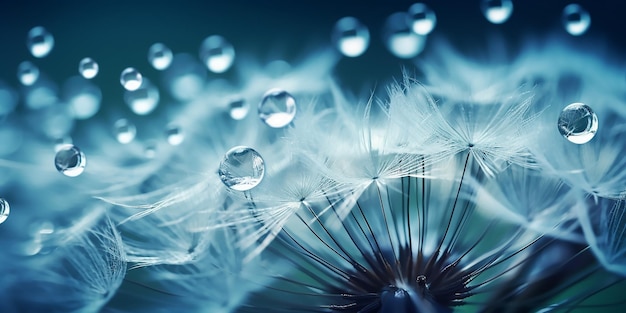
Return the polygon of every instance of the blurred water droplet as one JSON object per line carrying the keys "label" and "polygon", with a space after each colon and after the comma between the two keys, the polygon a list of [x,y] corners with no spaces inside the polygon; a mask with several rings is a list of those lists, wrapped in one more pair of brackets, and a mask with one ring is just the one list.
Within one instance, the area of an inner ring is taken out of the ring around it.
{"label": "blurred water droplet", "polygon": [[83,173],[86,165],[86,158],[84,154],[80,149],[75,146],[70,144],[62,146],[56,153],[55,160],[55,166],[58,171],[66,176],[71,177],[75,177]]}
{"label": "blurred water droplet", "polygon": [[138,115],[146,115],[152,112],[157,107],[160,97],[159,90],[146,79],[144,79],[142,85],[138,88],[134,90],[127,90],[124,95],[124,99],[126,103],[133,112]]}
{"label": "blurred water droplet", "polygon": [[0,81],[0,116],[6,115],[10,113],[14,110],[17,105],[18,99],[18,95],[16,91],[4,82]]}
{"label": "blurred water droplet", "polygon": [[409,20],[408,22],[411,28],[416,34],[424,36],[429,34],[435,28],[437,20],[434,11],[429,8],[426,4],[420,3],[415,3],[409,8],[408,12]]}
{"label": "blurred water droplet", "polygon": [[75,76],[70,78],[65,82],[63,90],[64,90],[64,98],[72,112],[74,118],[81,120],[89,119],[99,111],[101,105],[102,93],[99,87],[88,81],[78,76]]}
{"label": "blurred water droplet", "polygon": [[157,70],[162,70],[167,69],[170,65],[172,61],[173,57],[173,53],[168,47],[161,43],[155,43],[150,46],[148,53],[148,60],[151,65]]}
{"label": "blurred water droplet", "polygon": [[569,4],[564,8],[562,16],[562,20],[565,30],[570,34],[574,36],[579,36],[583,34],[587,31],[589,27],[591,22],[591,18],[588,12],[578,4]]}
{"label": "blurred water droplet", "polygon": [[207,75],[205,67],[189,54],[176,54],[173,59],[172,63],[165,72],[164,75],[165,86],[167,90],[176,100],[183,101],[189,101],[200,95],[205,85],[206,77]]}
{"label": "blurred water droplet", "polygon": [[513,4],[511,0],[483,0],[481,4],[481,9],[486,19],[490,22],[494,24],[501,24],[505,22],[509,19],[512,14],[513,10]]}
{"label": "blurred water droplet", "polygon": [[40,73],[38,67],[29,61],[23,61],[18,65],[17,74],[18,79],[22,85],[27,86],[31,86],[36,82],[39,77]]}
{"label": "blurred water droplet", "polygon": [[123,144],[127,144],[133,141],[136,135],[136,129],[135,125],[130,122],[126,119],[123,118],[118,120],[114,123],[113,130],[116,138],[119,143]]}
{"label": "blurred water droplet", "polygon": [[221,36],[217,35],[207,37],[202,43],[199,54],[200,58],[211,72],[218,73],[222,73],[230,68],[234,61],[235,55],[235,51],[232,45]]}
{"label": "blurred water droplet", "polygon": [[249,104],[242,98],[238,98],[231,100],[229,103],[229,113],[231,117],[235,120],[240,120],[244,119],[247,115],[249,111]]}
{"label": "blurred water droplet", "polygon": [[166,129],[166,136],[167,140],[170,145],[175,146],[180,145],[184,140],[184,133],[180,127],[175,125],[169,125]]}
{"label": "blurred water droplet", "polygon": [[54,46],[54,39],[51,33],[49,33],[44,27],[38,26],[33,28],[28,32],[27,41],[27,46],[32,55],[37,58],[42,58],[46,56],[50,53]]}
{"label": "blurred water droplet", "polygon": [[88,57],[82,59],[79,63],[78,72],[86,79],[91,79],[95,77],[98,73],[99,69],[99,66],[97,62],[96,62],[92,59]]}
{"label": "blurred water droplet", "polygon": [[120,83],[125,89],[129,91],[133,91],[139,89],[142,84],[143,77],[140,72],[133,68],[130,67],[123,70],[120,76]]}
{"label": "blurred water droplet", "polygon": [[261,102],[259,103],[258,110],[259,116],[264,123],[273,128],[281,128],[286,126],[293,121],[296,114],[296,102],[294,97],[290,94],[282,89],[274,88],[266,92],[263,97]]}
{"label": "blurred water droplet", "polygon": [[413,58],[423,51],[426,41],[426,37],[416,34],[407,23],[410,18],[407,12],[396,12],[387,18],[384,29],[384,36],[385,43],[389,51],[395,56],[399,58],[408,59]]}
{"label": "blurred water droplet", "polygon": [[3,198],[0,198],[0,224],[1,224],[6,221],[10,213],[10,206],[8,202],[8,201]]}
{"label": "blurred water droplet", "polygon": [[598,118],[591,108],[583,103],[572,103],[564,108],[560,114],[558,121],[558,128],[560,133],[569,141],[576,144],[583,144],[589,142],[595,135],[598,129]]}
{"label": "blurred water droplet", "polygon": [[156,157],[157,150],[157,146],[156,142],[152,141],[149,141],[145,143],[144,148],[144,156],[148,159],[152,159],[155,157]]}
{"label": "blurred water droplet", "polygon": [[238,191],[247,191],[257,186],[263,180],[265,168],[264,161],[260,154],[255,150],[251,148],[243,146],[237,146],[230,149],[225,155],[220,164],[218,173],[223,183],[230,189]]}
{"label": "blurred water droplet", "polygon": [[354,17],[344,17],[337,21],[334,26],[331,37],[332,41],[338,50],[344,55],[348,57],[356,57],[362,55],[368,48],[370,40],[370,35],[367,27]]}

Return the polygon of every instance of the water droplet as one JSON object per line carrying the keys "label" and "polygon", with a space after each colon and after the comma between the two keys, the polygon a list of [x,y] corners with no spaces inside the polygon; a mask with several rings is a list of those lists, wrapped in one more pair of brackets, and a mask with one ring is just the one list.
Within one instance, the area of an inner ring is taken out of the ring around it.
{"label": "water droplet", "polygon": [[206,38],[202,43],[200,50],[200,58],[211,72],[218,73],[222,73],[229,69],[234,62],[235,54],[233,46],[221,36],[217,35],[213,35]]}
{"label": "water droplet", "polygon": [[99,66],[97,62],[96,62],[92,59],[88,57],[82,59],[79,63],[78,72],[86,79],[91,79],[95,77],[98,73],[99,69]]}
{"label": "water droplet", "polygon": [[585,33],[590,26],[591,20],[589,13],[583,8],[577,4],[569,4],[564,8],[562,16],[562,21],[566,31],[570,34],[574,36],[579,36]]}
{"label": "water droplet", "polygon": [[162,70],[167,69],[170,65],[172,61],[173,57],[173,53],[168,47],[161,43],[156,43],[151,45],[148,52],[148,59],[151,65],[157,70]]}
{"label": "water droplet", "polygon": [[181,128],[175,125],[171,125],[166,128],[166,136],[167,140],[170,145],[175,146],[180,145],[184,140],[184,134]]}
{"label": "water droplet", "polygon": [[424,36],[427,35],[435,28],[437,20],[434,11],[432,10],[426,5],[422,3],[415,3],[410,7],[408,11],[409,17],[409,24],[414,33]]}
{"label": "water droplet", "polygon": [[426,37],[416,34],[409,26],[407,22],[410,18],[409,14],[404,12],[396,12],[388,17],[385,24],[384,31],[385,44],[390,52],[395,56],[399,58],[408,59],[416,57],[425,48]]}
{"label": "water droplet", "polygon": [[50,53],[54,46],[54,39],[51,33],[49,33],[44,27],[38,26],[31,29],[28,34],[27,39],[27,46],[32,55],[37,58],[42,58],[46,56]]}
{"label": "water droplet", "polygon": [[120,78],[120,83],[125,89],[129,91],[133,91],[139,89],[142,84],[143,79],[141,73],[135,69],[130,67],[122,71]]}
{"label": "water droplet", "polygon": [[124,99],[126,103],[135,114],[140,115],[146,115],[152,112],[157,107],[160,97],[159,90],[153,85],[152,85],[148,79],[144,79],[141,86],[135,90],[127,90],[124,95]]}
{"label": "water droplet", "polygon": [[249,111],[249,106],[245,99],[241,98],[238,98],[231,101],[230,100],[229,107],[229,113],[231,117],[235,120],[240,120],[244,119],[247,115]]}
{"label": "water droplet", "polygon": [[583,144],[589,142],[595,135],[598,129],[598,118],[591,108],[583,103],[572,103],[564,108],[560,114],[558,121],[558,128],[560,133],[569,141],[576,144]]}
{"label": "water droplet", "polygon": [[0,116],[6,115],[10,113],[14,110],[17,105],[19,97],[16,91],[7,84],[1,81],[0,82]]}
{"label": "water droplet", "polygon": [[119,143],[123,144],[127,144],[133,141],[136,135],[136,129],[135,125],[130,122],[126,119],[123,118],[118,120],[114,123],[113,130],[116,138]]}
{"label": "water droplet", "polygon": [[156,155],[157,150],[157,146],[156,142],[152,141],[149,141],[145,144],[144,149],[144,156],[148,159],[152,159],[157,156]]}
{"label": "water droplet", "polygon": [[344,17],[335,23],[332,33],[332,41],[339,51],[344,55],[348,57],[356,57],[362,55],[368,48],[370,40],[370,36],[368,28],[355,18],[353,17]]}
{"label": "water droplet", "polygon": [[259,104],[258,109],[259,116],[264,123],[273,128],[282,128],[292,122],[296,114],[296,102],[294,97],[290,94],[282,89],[274,88],[265,93],[262,100]]}
{"label": "water droplet", "polygon": [[76,119],[83,120],[93,117],[100,109],[102,97],[102,92],[99,87],[91,82],[86,80],[79,76],[74,76],[67,80],[64,85],[64,98],[71,110],[72,114]]}
{"label": "water droplet", "polygon": [[219,176],[223,183],[230,189],[238,191],[247,191],[257,186],[263,180],[265,168],[264,161],[260,154],[255,150],[251,148],[243,146],[237,146],[230,149],[225,155],[219,167]]}
{"label": "water droplet", "polygon": [[17,74],[18,79],[22,85],[26,86],[30,86],[34,84],[38,80],[40,72],[36,65],[29,61],[23,61],[18,65]]}
{"label": "water droplet", "polygon": [[6,221],[10,213],[10,206],[8,202],[4,198],[0,198],[0,224],[1,224]]}
{"label": "water droplet", "polygon": [[483,0],[481,4],[481,9],[486,19],[490,22],[494,24],[501,24],[507,21],[510,17],[513,11],[513,4],[511,0]]}
{"label": "water droplet", "polygon": [[62,146],[56,153],[55,160],[55,165],[57,170],[61,173],[69,177],[75,177],[83,173],[86,165],[86,158],[83,152],[75,146],[70,144]]}

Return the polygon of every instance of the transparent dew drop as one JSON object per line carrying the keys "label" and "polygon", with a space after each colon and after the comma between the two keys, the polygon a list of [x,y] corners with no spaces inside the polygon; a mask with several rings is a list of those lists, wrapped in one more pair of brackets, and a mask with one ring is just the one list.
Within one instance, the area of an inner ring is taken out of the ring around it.
{"label": "transparent dew drop", "polygon": [[167,141],[170,145],[175,146],[179,145],[183,142],[185,138],[184,133],[180,127],[175,125],[169,125],[166,129],[165,133],[166,135]]}
{"label": "transparent dew drop", "polygon": [[566,31],[571,35],[575,36],[579,36],[583,34],[587,31],[589,27],[591,22],[591,18],[588,12],[578,4],[569,4],[564,8],[562,16],[562,22]]}
{"label": "transparent dew drop", "polygon": [[513,4],[511,0],[483,0],[481,4],[481,9],[486,19],[490,22],[494,24],[501,24],[505,22],[509,19],[512,14],[513,10]]}
{"label": "transparent dew drop", "polygon": [[133,141],[136,135],[136,126],[126,119],[123,118],[116,121],[113,126],[113,131],[116,138],[119,143],[123,144],[127,144]]}
{"label": "transparent dew drop", "polygon": [[143,78],[140,72],[133,68],[129,67],[122,71],[120,78],[120,82],[123,87],[128,91],[132,91],[136,90],[140,88],[142,84]]}
{"label": "transparent dew drop", "polygon": [[10,206],[8,202],[8,201],[3,198],[0,198],[0,224],[1,224],[6,221],[10,213]]}
{"label": "transparent dew drop", "polygon": [[95,77],[98,73],[99,69],[99,66],[97,62],[96,62],[92,59],[88,57],[82,59],[79,63],[78,72],[86,79],[91,79]]}
{"label": "transparent dew drop", "polygon": [[408,59],[415,57],[425,49],[426,38],[428,37],[415,34],[407,22],[410,18],[408,13],[404,12],[396,12],[388,17],[385,23],[383,34],[383,37],[388,50],[395,56],[399,58]]}
{"label": "transparent dew drop", "polygon": [[263,180],[265,168],[264,161],[260,154],[255,150],[251,148],[243,146],[237,146],[230,149],[225,155],[219,166],[218,174],[223,183],[230,189],[238,191],[247,191],[257,186]]}
{"label": "transparent dew drop", "polygon": [[86,158],[84,153],[80,149],[73,145],[70,144],[62,146],[56,153],[55,160],[55,166],[58,171],[66,176],[70,177],[74,177],[78,176],[83,173],[86,165]]}
{"label": "transparent dew drop", "polygon": [[165,45],[161,43],[155,43],[151,45],[148,51],[148,60],[151,65],[157,70],[164,70],[168,68],[172,62],[173,58],[173,54],[171,50]]}
{"label": "transparent dew drop", "polygon": [[422,3],[415,3],[409,8],[408,13],[409,18],[408,23],[414,33],[424,36],[429,34],[435,28],[437,20],[434,11],[432,10],[426,5]]}
{"label": "transparent dew drop", "polygon": [[79,76],[73,76],[66,81],[63,88],[64,94],[63,98],[71,110],[73,117],[80,120],[88,119],[94,116],[100,110],[102,99],[102,91],[98,86],[87,80],[86,80]]}
{"label": "transparent dew drop", "polygon": [[596,115],[590,107],[583,103],[572,103],[564,108],[560,114],[558,121],[558,128],[560,133],[569,141],[576,144],[584,144],[590,141],[595,135],[598,129],[598,119]]}
{"label": "transparent dew drop", "polygon": [[368,48],[370,41],[370,35],[367,27],[354,17],[344,17],[336,22],[333,29],[331,39],[336,48],[344,55],[348,57],[357,57],[363,54]]}
{"label": "transparent dew drop", "polygon": [[160,94],[158,89],[147,79],[143,79],[142,83],[140,87],[134,90],[129,90],[125,91],[124,96],[124,101],[135,114],[140,115],[145,115],[149,114],[155,110],[159,102],[160,98]]}
{"label": "transparent dew drop", "polygon": [[50,53],[54,46],[54,39],[51,33],[49,33],[44,27],[38,26],[33,28],[28,32],[27,39],[27,46],[32,55],[37,58],[42,58],[46,56]]}
{"label": "transparent dew drop", "polygon": [[259,116],[264,123],[273,128],[281,128],[286,126],[293,121],[296,114],[296,102],[294,97],[286,91],[277,88],[273,88],[266,92],[263,97],[261,102],[259,103],[258,110]]}
{"label": "transparent dew drop", "polygon": [[200,58],[210,71],[216,73],[222,73],[228,70],[233,64],[235,56],[235,51],[232,45],[225,39],[221,36],[217,35],[213,35],[206,38],[201,45],[199,54]]}
{"label": "transparent dew drop", "polygon": [[230,101],[228,105],[229,113],[232,119],[236,120],[240,120],[244,119],[247,115],[249,111],[249,104],[242,98],[238,98]]}
{"label": "transparent dew drop", "polygon": [[37,66],[32,63],[33,62],[27,61],[22,61],[18,66],[17,73],[17,77],[21,84],[25,86],[30,86],[34,84],[38,80],[40,72]]}

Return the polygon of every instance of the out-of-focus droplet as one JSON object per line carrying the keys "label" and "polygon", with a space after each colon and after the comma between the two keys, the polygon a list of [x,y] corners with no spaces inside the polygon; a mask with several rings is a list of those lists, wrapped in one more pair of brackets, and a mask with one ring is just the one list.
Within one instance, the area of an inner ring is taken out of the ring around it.
{"label": "out-of-focus droplet", "polygon": [[99,67],[98,63],[93,60],[92,58],[87,57],[82,59],[79,63],[78,72],[86,79],[91,79],[95,77],[98,73],[99,69]]}
{"label": "out-of-focus droplet", "polygon": [[10,213],[10,206],[8,202],[8,201],[3,198],[0,198],[0,224],[1,224],[6,221]]}
{"label": "out-of-focus droplet", "polygon": [[219,166],[218,174],[223,183],[230,189],[238,191],[247,191],[257,186],[262,180],[264,176],[265,166],[264,161],[260,154],[255,150],[251,148],[243,146],[237,146],[230,149],[225,155]]}
{"label": "out-of-focus droplet", "polygon": [[150,113],[155,110],[158,104],[160,97],[159,90],[148,80],[144,78],[142,85],[138,88],[134,90],[129,90],[125,91],[124,98],[125,102],[134,113],[138,115],[146,115]]}
{"label": "out-of-focus droplet", "polygon": [[342,54],[348,57],[356,57],[362,55],[368,48],[370,40],[370,36],[368,28],[357,19],[353,17],[344,17],[336,22],[333,29],[331,38],[333,43]]}
{"label": "out-of-focus droplet", "polygon": [[130,67],[123,70],[120,76],[120,83],[125,89],[129,91],[133,91],[139,89],[142,84],[143,78],[140,72],[133,68]]}
{"label": "out-of-focus droplet", "polygon": [[98,86],[78,76],[75,76],[70,78],[65,82],[63,90],[64,90],[64,98],[70,109],[75,119],[82,120],[89,119],[95,115],[99,110],[101,106],[102,96],[102,92]]}
{"label": "out-of-focus droplet", "polygon": [[150,159],[152,159],[156,157],[157,149],[157,143],[153,141],[149,141],[145,143],[144,148],[144,154],[145,158]]}
{"label": "out-of-focus droplet", "polygon": [[434,11],[432,10],[426,5],[422,3],[415,3],[409,8],[408,13],[409,18],[408,22],[411,28],[416,34],[424,36],[429,34],[435,28],[437,20]]}
{"label": "out-of-focus droplet", "polygon": [[579,36],[583,34],[587,31],[590,26],[591,18],[588,12],[578,4],[569,4],[564,8],[562,16],[562,22],[566,31],[571,35],[575,36]]}
{"label": "out-of-focus droplet", "polygon": [[512,14],[513,10],[513,4],[511,0],[483,0],[481,4],[481,9],[486,19],[490,22],[494,24],[501,24],[505,22],[509,19]]}
{"label": "out-of-focus droplet", "polygon": [[38,80],[40,72],[37,66],[32,63],[33,62],[27,61],[23,61],[18,65],[17,74],[18,79],[22,85],[26,86],[30,86],[34,84]]}
{"label": "out-of-focus droplet", "polygon": [[281,128],[286,126],[293,121],[296,114],[296,102],[294,97],[290,94],[282,89],[274,88],[266,92],[263,97],[261,102],[259,103],[258,110],[259,116],[264,123],[273,128]]}
{"label": "out-of-focus droplet", "polygon": [[174,99],[181,101],[190,101],[201,95],[206,83],[206,78],[207,74],[206,67],[201,64],[197,59],[188,54],[175,54],[172,63],[164,72],[164,86]]}
{"label": "out-of-focus droplet", "polygon": [[27,46],[32,55],[37,58],[42,58],[48,55],[52,50],[54,46],[54,39],[51,33],[49,33],[44,27],[38,26],[31,29],[28,34],[27,39]]}
{"label": "out-of-focus droplet", "polygon": [[1,81],[0,82],[0,117],[10,113],[14,110],[17,105],[18,99],[18,95],[16,91],[7,84]]}
{"label": "out-of-focus droplet", "polygon": [[78,176],[83,173],[86,165],[86,158],[84,153],[80,149],[73,145],[65,145],[59,149],[56,153],[55,160],[55,166],[58,171],[66,176],[70,177],[74,177]]}
{"label": "out-of-focus droplet", "polygon": [[166,135],[167,141],[170,145],[175,146],[179,145],[183,142],[185,137],[183,131],[179,126],[175,125],[169,125],[166,129],[165,133]]}
{"label": "out-of-focus droplet", "polygon": [[242,98],[238,98],[231,100],[228,105],[229,113],[231,117],[235,120],[240,120],[244,119],[247,115],[249,111],[249,104]]}
{"label": "out-of-focus droplet", "polygon": [[426,36],[417,35],[407,23],[410,18],[409,14],[404,12],[396,12],[388,17],[386,21],[383,33],[385,43],[389,51],[395,56],[399,58],[408,59],[413,58],[423,51],[426,41]]}
{"label": "out-of-focus droplet", "polygon": [[122,118],[115,122],[113,127],[113,131],[118,142],[122,144],[127,144],[133,141],[136,135],[136,126],[126,119]]}
{"label": "out-of-focus droplet", "polygon": [[157,70],[162,70],[167,69],[170,65],[173,58],[173,54],[171,50],[165,45],[161,43],[155,43],[150,46],[148,53],[148,60],[151,65]]}
{"label": "out-of-focus droplet", "polygon": [[235,51],[232,45],[225,39],[221,36],[217,35],[207,37],[202,43],[199,54],[200,58],[211,72],[218,73],[222,73],[228,70],[233,64],[235,56]]}
{"label": "out-of-focus droplet", "polygon": [[560,114],[558,121],[558,128],[560,133],[569,141],[576,144],[584,144],[590,141],[595,135],[598,129],[598,119],[596,115],[590,107],[583,103],[572,103],[564,108]]}

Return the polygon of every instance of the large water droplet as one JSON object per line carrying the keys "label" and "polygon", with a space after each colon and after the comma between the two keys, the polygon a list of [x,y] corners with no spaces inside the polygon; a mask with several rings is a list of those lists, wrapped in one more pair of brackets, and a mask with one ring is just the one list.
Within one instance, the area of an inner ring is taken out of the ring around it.
{"label": "large water droplet", "polygon": [[135,125],[130,122],[126,119],[123,118],[116,121],[113,126],[113,131],[118,142],[122,144],[127,144],[133,141],[136,135],[136,129]]}
{"label": "large water droplet", "polygon": [[27,39],[27,46],[32,55],[37,58],[42,58],[46,56],[50,53],[54,46],[54,38],[44,27],[38,26],[31,29],[28,34]]}
{"label": "large water droplet", "polygon": [[259,116],[264,123],[273,128],[281,128],[287,126],[294,118],[296,114],[296,102],[294,97],[290,94],[282,89],[274,88],[265,93],[262,100],[259,104],[258,109]]}
{"label": "large water droplet", "polygon": [[146,115],[150,113],[155,110],[158,104],[160,97],[159,90],[146,79],[144,79],[141,86],[135,90],[127,90],[124,95],[124,99],[126,103],[135,114],[140,115]]}
{"label": "large water droplet", "polygon": [[355,18],[353,17],[344,17],[335,23],[332,33],[332,41],[339,51],[344,55],[348,57],[356,57],[362,55],[368,48],[370,40],[370,36],[368,28]]}
{"label": "large water droplet", "polygon": [[258,152],[251,148],[243,146],[236,146],[229,150],[225,155],[220,164],[218,173],[223,183],[230,189],[240,191],[247,191],[257,186],[263,180],[265,168],[264,161]]}
{"label": "large water droplet", "polygon": [[79,63],[78,72],[86,79],[91,79],[95,77],[98,73],[99,69],[99,66],[97,62],[96,62],[92,59],[88,57],[82,59]]}
{"label": "large water droplet", "polygon": [[142,84],[143,79],[141,73],[135,69],[130,67],[122,71],[120,78],[120,83],[125,89],[129,91],[133,91],[139,89]]}
{"label": "large water droplet", "polygon": [[10,206],[8,202],[8,201],[3,198],[0,198],[0,224],[1,224],[6,221],[10,213]]}
{"label": "large water droplet", "polygon": [[214,36],[207,37],[202,43],[199,54],[200,58],[211,72],[218,73],[222,73],[229,69],[233,63],[235,56],[235,51],[232,45],[221,36],[217,35],[212,35]]}
{"label": "large water droplet", "polygon": [[157,70],[162,70],[167,69],[170,65],[172,61],[173,57],[173,53],[168,47],[161,43],[156,43],[151,45],[148,52],[148,59],[151,65]]}
{"label": "large water droplet", "polygon": [[387,18],[384,29],[384,37],[385,43],[389,51],[395,56],[399,58],[408,59],[416,57],[425,48],[426,36],[422,36],[415,33],[411,28],[407,22],[410,18],[409,14],[404,12],[396,12]]}
{"label": "large water droplet", "polygon": [[569,141],[576,144],[583,144],[589,142],[595,135],[598,129],[598,118],[591,108],[583,103],[572,103],[564,108],[560,114],[558,121],[558,128],[560,133]]}
{"label": "large water droplet", "polygon": [[38,80],[40,72],[37,66],[32,63],[33,62],[27,61],[23,61],[18,65],[17,74],[18,79],[22,85],[26,86],[30,86],[34,84]]}
{"label": "large water droplet", "polygon": [[494,24],[501,24],[507,21],[510,17],[513,11],[513,4],[511,0],[483,0],[481,4],[481,9],[486,19],[490,22]]}
{"label": "large water droplet", "polygon": [[74,145],[66,145],[59,148],[60,149],[56,152],[55,161],[55,165],[57,170],[66,176],[71,177],[75,177],[83,173],[86,165],[86,158],[83,152]]}
{"label": "large water droplet", "polygon": [[569,4],[564,8],[562,16],[562,20],[565,30],[570,34],[574,36],[579,36],[585,33],[590,26],[591,20],[589,13],[583,8],[577,4]]}
{"label": "large water droplet", "polygon": [[244,119],[247,115],[249,111],[249,106],[245,99],[241,98],[237,98],[232,100],[229,102],[229,108],[228,106],[230,116],[235,120],[240,120]]}
{"label": "large water droplet", "polygon": [[437,20],[434,12],[426,5],[422,3],[415,3],[408,9],[409,18],[408,22],[412,30],[417,34],[422,36],[427,35],[435,28]]}
{"label": "large water droplet", "polygon": [[175,146],[179,145],[183,142],[185,137],[184,133],[180,127],[176,125],[169,125],[166,129],[165,133],[166,135],[167,140],[170,145]]}

